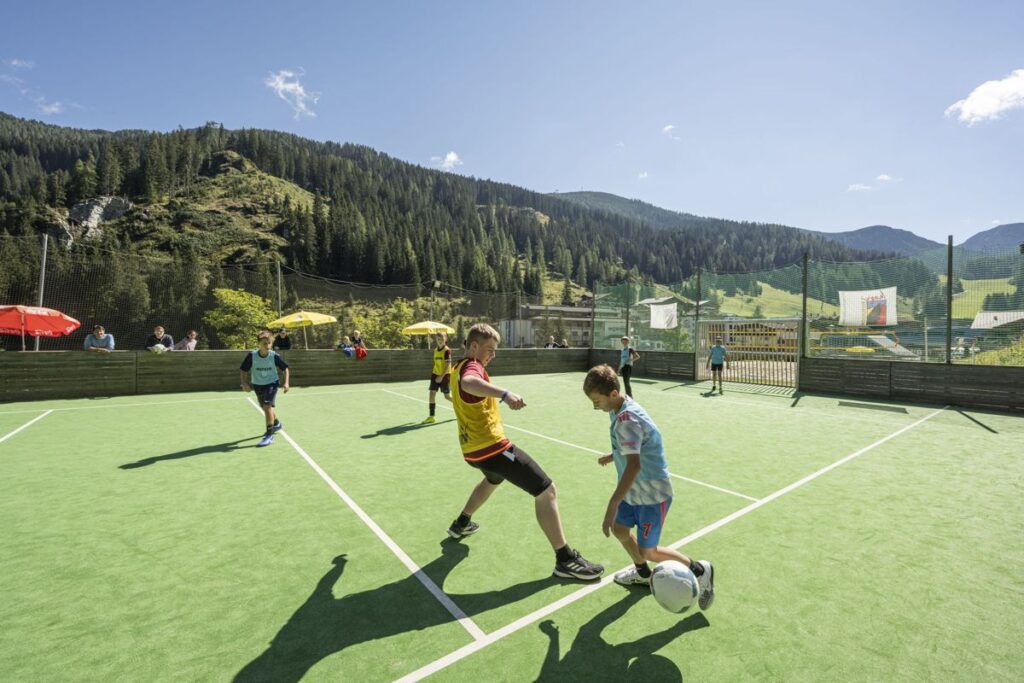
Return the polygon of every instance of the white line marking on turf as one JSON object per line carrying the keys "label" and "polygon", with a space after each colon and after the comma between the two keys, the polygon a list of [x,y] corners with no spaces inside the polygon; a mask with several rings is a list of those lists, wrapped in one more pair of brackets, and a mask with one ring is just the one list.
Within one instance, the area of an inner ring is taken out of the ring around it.
{"label": "white line marking on turf", "polygon": [[16,434],[27,428],[36,422],[44,418],[53,412],[53,410],[47,410],[47,411],[38,416],[21,426],[0,438],[0,444]]}
{"label": "white line marking on turf", "polygon": [[[293,448],[328,485],[373,532],[470,634],[476,641],[486,636],[483,632],[451,599],[377,524],[356,502],[343,491],[340,486],[283,430],[278,433],[284,437]],[[247,401],[262,414],[262,410],[250,396]]]}
{"label": "white line marking on turf", "polygon": [[[598,582],[580,589],[551,604],[521,618],[481,639],[468,644],[397,680],[397,683],[408,683],[421,680],[517,631],[613,582],[613,575],[607,575]],[[849,455],[697,531],[670,546],[675,549],[700,538],[825,474],[921,424],[942,412],[950,406],[944,407]]]}
{"label": "white line marking on turf", "polygon": [[[505,427],[522,432],[576,449],[599,455],[604,455],[607,453],[601,451],[578,445],[512,425],[504,424]],[[753,501],[758,499],[701,481],[670,473],[670,475],[694,484],[712,489],[721,492],[742,498]],[[414,401],[428,403],[430,402],[386,389],[382,389],[384,392]],[[447,409],[452,410],[449,406],[442,406]]]}
{"label": "white line marking on turf", "polygon": [[[191,403],[227,401],[244,401],[246,396],[237,396],[201,399],[188,399],[176,401],[167,401],[132,403],[116,403],[104,405],[92,406],[62,407],[50,409],[52,411],[71,411],[116,408],[124,408],[182,404]],[[356,390],[342,390],[322,392],[301,392],[293,395],[288,398],[299,398],[311,396],[357,393],[370,393],[379,391],[379,389],[360,389]],[[0,415],[37,412],[41,409],[28,410],[0,411]]]}
{"label": "white line marking on turf", "polygon": [[694,484],[702,486],[745,499],[752,501],[757,501],[759,499],[727,489],[703,482],[670,472],[670,476],[684,480]]}

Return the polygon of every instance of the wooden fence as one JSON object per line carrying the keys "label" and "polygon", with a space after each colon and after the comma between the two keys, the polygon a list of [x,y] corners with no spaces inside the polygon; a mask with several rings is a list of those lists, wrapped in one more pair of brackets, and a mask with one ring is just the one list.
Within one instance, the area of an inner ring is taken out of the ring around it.
{"label": "wooden fence", "polygon": [[[244,357],[245,351],[213,351],[173,352],[159,355],[143,351],[96,353],[68,351],[54,352],[2,353],[3,381],[0,385],[0,402],[178,392],[235,390],[239,387],[238,367]],[[430,350],[391,350],[371,349],[364,360],[350,359],[339,351],[319,350],[293,350],[283,354],[290,366],[293,386],[329,385],[372,382],[428,380],[432,359]],[[590,349],[500,349],[488,368],[489,373],[501,375],[586,371]]]}

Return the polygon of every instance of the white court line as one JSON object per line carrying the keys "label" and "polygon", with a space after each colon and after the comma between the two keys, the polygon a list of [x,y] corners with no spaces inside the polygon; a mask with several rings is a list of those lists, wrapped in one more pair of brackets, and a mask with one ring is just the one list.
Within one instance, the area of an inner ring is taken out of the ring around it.
{"label": "white court line", "polygon": [[[607,453],[600,451],[568,442],[552,437],[515,426],[503,423],[505,427],[522,432],[576,449],[599,455],[604,455]],[[705,487],[721,492],[753,501],[758,499],[701,481],[670,473],[670,475],[697,485]],[[428,401],[385,389],[380,390],[413,401],[428,403]],[[442,406],[447,409],[452,410],[449,406]]]}
{"label": "white court line", "polygon": [[[397,544],[369,516],[356,502],[343,491],[340,487],[283,429],[279,433],[328,485],[390,550],[467,631],[476,641],[486,636],[484,632],[448,597]],[[262,410],[250,396],[247,401],[262,414]]]}
{"label": "white court line", "polygon": [[754,501],[760,500],[759,499],[727,489],[679,475],[669,472],[670,476],[674,477],[702,486],[735,496],[749,500]]}
{"label": "white court line", "polygon": [[0,444],[38,421],[44,418],[53,412],[53,410],[47,410],[47,411],[26,423],[20,427],[12,431],[0,438]]}
{"label": "white court line", "polygon": [[[49,410],[53,411],[68,411],[139,407],[207,402],[230,401],[239,401],[244,400],[246,396],[233,396],[231,397],[223,397],[203,399],[188,399],[176,401],[168,401],[133,403],[116,403],[103,405],[55,408]],[[378,389],[360,389],[356,390],[341,390],[322,392],[301,392],[293,395],[288,398],[355,393],[368,393],[380,391]],[[28,410],[0,411],[0,415],[38,412],[40,409]]]}
{"label": "white court line", "polygon": [[[559,600],[519,619],[479,640],[472,642],[397,680],[397,683],[405,683],[421,680],[511,634],[607,585],[613,581],[613,575],[607,575],[597,583],[587,586],[566,596]],[[934,417],[950,406],[946,406],[861,449],[844,457],[837,461],[693,533],[669,547],[675,549],[700,538],[825,474]]]}

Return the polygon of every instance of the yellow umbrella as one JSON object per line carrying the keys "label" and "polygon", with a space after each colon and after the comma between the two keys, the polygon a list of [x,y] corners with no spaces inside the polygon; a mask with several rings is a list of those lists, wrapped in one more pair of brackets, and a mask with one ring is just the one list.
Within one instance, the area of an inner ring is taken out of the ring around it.
{"label": "yellow umbrella", "polygon": [[337,319],[333,316],[313,312],[299,311],[267,323],[267,327],[274,328],[282,327],[289,328],[303,327],[304,343],[308,350],[305,327],[315,325],[334,323],[338,323]]}
{"label": "yellow umbrella", "polygon": [[455,330],[445,324],[431,321],[424,321],[408,326],[402,330],[403,334],[410,335],[432,335],[438,332],[444,332],[448,334],[454,334]]}

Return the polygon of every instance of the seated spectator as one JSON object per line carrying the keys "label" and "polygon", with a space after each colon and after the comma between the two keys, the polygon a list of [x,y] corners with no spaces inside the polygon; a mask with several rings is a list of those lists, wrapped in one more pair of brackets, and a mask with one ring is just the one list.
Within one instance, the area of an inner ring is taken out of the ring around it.
{"label": "seated spectator", "polygon": [[168,334],[166,334],[163,326],[158,325],[154,327],[153,334],[149,335],[146,340],[145,345],[146,350],[152,350],[156,345],[160,344],[164,346],[166,350],[171,350],[174,345],[174,339]]}
{"label": "seated spectator", "polygon": [[292,341],[285,328],[280,328],[273,340],[272,349],[277,352],[291,350],[292,346]]}
{"label": "seated spectator", "polygon": [[354,357],[355,353],[355,349],[348,336],[343,336],[340,343],[336,347],[343,352],[348,358]]}
{"label": "seated spectator", "polygon": [[354,330],[351,342],[353,346],[361,346],[365,347],[366,345],[359,330]]}
{"label": "seated spectator", "polygon": [[105,334],[105,329],[101,324],[94,325],[92,333],[88,334],[85,339],[83,347],[85,351],[92,352],[112,352],[115,347],[115,341],[113,335]]}
{"label": "seated spectator", "polygon": [[172,350],[177,351],[195,351],[197,344],[197,339],[198,333],[194,330],[189,330],[186,336],[173,345]]}
{"label": "seated spectator", "polygon": [[559,348],[565,349],[569,349],[569,345],[567,339],[563,338],[560,343]]}
{"label": "seated spectator", "polygon": [[553,348],[558,348],[558,344],[556,343],[553,335],[549,337],[547,342],[544,346],[544,348],[552,349]]}

